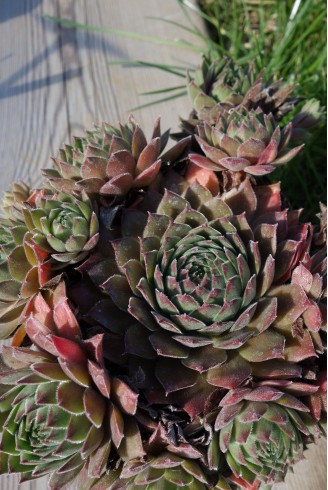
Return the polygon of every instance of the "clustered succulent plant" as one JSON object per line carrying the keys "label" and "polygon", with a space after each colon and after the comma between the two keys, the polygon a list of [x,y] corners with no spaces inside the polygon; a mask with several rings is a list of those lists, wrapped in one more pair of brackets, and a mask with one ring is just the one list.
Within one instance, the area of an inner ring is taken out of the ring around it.
{"label": "clustered succulent plant", "polygon": [[[61,490],[75,483],[80,490],[177,490],[249,490],[266,489],[283,480],[288,470],[304,457],[305,448],[325,433],[326,399],[325,353],[326,349],[326,208],[321,204],[320,224],[302,223],[299,210],[288,209],[278,183],[270,184],[265,175],[294,158],[301,149],[300,138],[310,128],[317,105],[309,104],[295,115],[298,101],[281,80],[264,83],[262,73],[257,77],[252,67],[243,74],[225,60],[210,63],[206,59],[189,88],[194,109],[190,120],[182,122],[183,139],[164,152],[170,132],[161,133],[158,119],[149,142],[133,117],[117,128],[106,123],[62,148],[51,169],[46,169],[40,189],[31,189],[21,181],[5,193],[1,206],[0,231],[0,338],[11,338],[11,345],[3,346],[0,365],[0,473],[20,473],[21,482],[49,475],[49,490]],[[294,118],[286,125],[284,119],[292,109]]]}

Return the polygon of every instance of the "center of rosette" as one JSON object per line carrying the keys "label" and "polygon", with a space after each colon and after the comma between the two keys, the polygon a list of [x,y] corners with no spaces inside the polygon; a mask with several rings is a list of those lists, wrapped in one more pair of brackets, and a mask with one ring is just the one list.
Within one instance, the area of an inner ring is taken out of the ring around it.
{"label": "center of rosette", "polygon": [[51,223],[51,233],[55,236],[60,239],[66,239],[70,236],[72,232],[74,215],[70,212],[66,210],[55,210],[58,211],[56,216]]}
{"label": "center of rosette", "polygon": [[242,301],[245,285],[240,273],[241,262],[240,255],[226,238],[211,227],[195,230],[186,236],[175,242],[175,246],[169,250],[159,251],[159,261],[157,271],[154,276],[155,289],[157,301],[161,310],[179,325],[189,330],[201,330],[217,322],[222,322],[234,317],[242,306]]}

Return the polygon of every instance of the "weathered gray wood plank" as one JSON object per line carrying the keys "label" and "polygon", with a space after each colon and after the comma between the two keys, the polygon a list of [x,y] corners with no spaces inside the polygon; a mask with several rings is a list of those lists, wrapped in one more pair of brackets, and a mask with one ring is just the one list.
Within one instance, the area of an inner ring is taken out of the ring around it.
{"label": "weathered gray wood plank", "polygon": [[[175,31],[171,26],[158,22],[143,20],[146,14],[169,18],[173,20],[182,20],[182,13],[176,9],[176,0],[167,1],[162,7],[156,2],[122,0],[118,2],[106,0],[85,1],[69,0],[45,0],[40,3],[36,0],[26,0],[26,15],[9,18],[8,12],[21,9],[18,1],[5,0],[0,6],[0,18],[7,19],[1,23],[0,59],[1,63],[0,104],[2,127],[0,138],[0,151],[1,189],[6,188],[14,180],[23,178],[35,185],[39,178],[39,169],[49,164],[49,156],[55,153],[62,143],[69,141],[71,134],[81,134],[85,128],[90,128],[94,122],[106,120],[116,123],[120,119],[126,118],[132,107],[139,105],[141,100],[137,93],[161,86],[173,85],[177,81],[168,75],[148,69],[125,69],[118,66],[109,66],[107,61],[122,59],[141,59],[171,61],[174,51],[164,47],[153,47],[147,43],[55,26],[53,22],[43,18],[45,14],[60,16],[91,24],[145,32],[156,36],[169,38],[175,36]],[[136,114],[144,126],[150,131],[151,125],[157,115],[163,114],[163,126],[167,127],[177,120],[176,113],[187,113],[184,108],[186,101],[179,100],[174,104],[164,104]],[[196,61],[197,57],[181,50],[180,57]]]}
{"label": "weathered gray wood plank", "polygon": [[[118,66],[109,66],[107,61],[122,59],[139,59],[166,63],[179,60],[197,62],[197,56],[187,51],[180,51],[129,39],[59,27],[44,18],[45,14],[70,18],[79,22],[122,29],[170,39],[182,36],[175,28],[166,24],[145,19],[145,14],[182,22],[183,17],[174,0],[161,2],[146,0],[23,0],[1,0],[0,8],[0,191],[8,188],[11,182],[22,178],[34,185],[38,184],[40,177],[40,169],[49,165],[49,159],[64,142],[69,142],[71,134],[82,134],[84,129],[104,120],[114,123],[127,117],[131,108],[145,102],[138,93],[156,88],[176,85],[178,80],[168,74],[147,69],[125,69]],[[295,475],[287,476],[287,485],[278,487],[285,490],[321,490],[325,489],[325,445],[323,441],[308,452],[309,463],[303,462],[296,466]],[[163,127],[177,126],[177,114],[187,115],[189,107],[185,98],[159,105],[134,114],[149,134],[154,120],[161,114]],[[0,490],[15,490],[19,487],[17,477],[1,476],[0,481]],[[45,479],[21,485],[21,490],[43,490],[47,487]],[[191,41],[192,37],[183,33],[183,38]]]}

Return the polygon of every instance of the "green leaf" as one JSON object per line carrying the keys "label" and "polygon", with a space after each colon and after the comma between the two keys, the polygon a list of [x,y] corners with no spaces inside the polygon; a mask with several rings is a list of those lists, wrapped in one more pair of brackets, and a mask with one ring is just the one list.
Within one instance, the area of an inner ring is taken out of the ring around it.
{"label": "green leaf", "polygon": [[150,42],[154,44],[169,46],[179,47],[185,49],[197,52],[202,52],[203,48],[200,46],[196,46],[192,44],[182,40],[176,39],[172,41],[152,36],[143,35],[135,32],[125,31],[113,28],[99,27],[85,24],[81,24],[77,22],[66,19],[56,17],[47,15],[46,14],[45,18],[55,21],[64,26],[69,27],[73,27],[78,28],[84,30],[97,32],[102,33],[114,34],[119,36],[142,41]]}

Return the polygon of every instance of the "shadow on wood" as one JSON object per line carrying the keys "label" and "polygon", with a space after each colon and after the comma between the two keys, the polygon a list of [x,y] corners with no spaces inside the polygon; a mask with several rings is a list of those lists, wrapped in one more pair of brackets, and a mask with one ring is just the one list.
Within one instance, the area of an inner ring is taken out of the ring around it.
{"label": "shadow on wood", "polygon": [[18,17],[23,15],[27,15],[31,11],[41,4],[43,0],[2,0],[0,4],[0,23],[6,22],[10,19]]}
{"label": "shadow on wood", "polygon": [[[122,58],[128,59],[128,55],[119,47],[114,45],[107,39],[103,35],[91,32],[86,32],[73,28],[64,27],[58,24],[53,20],[44,18],[38,14],[39,21],[42,22],[42,28],[45,30],[55,31],[57,35],[56,39],[51,45],[47,46],[30,61],[21,67],[0,83],[0,99],[15,96],[40,89],[63,81],[64,85],[67,81],[82,75],[83,68],[80,53],[82,49],[86,49],[91,53],[96,50],[101,51],[108,56],[116,56]],[[52,74],[50,73],[44,78],[40,78],[34,79],[35,72],[38,66],[44,63],[49,63],[48,58],[58,51],[63,64],[73,66],[59,73]],[[5,61],[12,55],[11,53],[4,56],[0,61]],[[25,77],[29,77],[30,74],[33,80],[26,82]],[[14,5],[18,2],[13,2]],[[79,37],[78,43],[77,36]]]}

